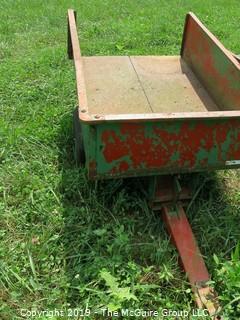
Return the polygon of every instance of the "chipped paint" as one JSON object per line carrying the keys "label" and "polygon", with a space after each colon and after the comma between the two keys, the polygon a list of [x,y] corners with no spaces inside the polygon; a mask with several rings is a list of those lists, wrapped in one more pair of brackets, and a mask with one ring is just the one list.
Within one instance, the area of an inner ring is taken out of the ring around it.
{"label": "chipped paint", "polygon": [[240,72],[239,65],[232,58],[224,47],[220,43],[201,23],[194,15],[188,14],[182,50],[182,57],[185,61],[192,69],[203,85],[205,86],[212,97],[223,110],[239,110],[240,106]]}
{"label": "chipped paint", "polygon": [[240,70],[240,66],[237,61],[201,23],[193,14],[188,13],[181,54],[182,58],[190,68],[219,108],[219,111],[203,112],[174,113],[170,112],[162,113],[119,114],[113,115],[109,114],[99,117],[88,113],[83,71],[80,51],[77,39],[77,34],[73,12],[70,12],[70,22],[71,48],[75,63],[77,78],[77,89],[82,88],[81,92],[78,92],[79,105],[81,109],[79,116],[82,128],[83,140],[86,159],[86,165],[89,177],[93,179],[100,178],[157,175],[172,173],[189,172],[234,167],[240,167]]}
{"label": "chipped paint", "polygon": [[102,177],[127,176],[157,174],[175,173],[184,171],[188,172],[206,170],[213,168],[222,168],[227,166],[226,161],[231,161],[235,159],[240,159],[240,121],[235,119],[216,119],[214,120],[188,120],[164,122],[149,122],[140,124],[132,123],[106,123],[97,126],[98,136],[96,143],[96,151],[97,165],[95,174]]}

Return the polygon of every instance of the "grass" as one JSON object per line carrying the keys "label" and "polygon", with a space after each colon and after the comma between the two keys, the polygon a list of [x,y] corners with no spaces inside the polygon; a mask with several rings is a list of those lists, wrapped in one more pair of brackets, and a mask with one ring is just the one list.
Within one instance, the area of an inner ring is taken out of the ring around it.
{"label": "grass", "polygon": [[[0,4],[0,113],[0,166],[0,319],[23,319],[20,308],[44,310],[75,308],[90,308],[92,312],[90,319],[100,319],[100,315],[93,315],[102,307],[153,310],[169,309],[188,310],[194,307],[187,280],[179,268],[177,255],[164,230],[161,220],[148,209],[147,203],[140,191],[138,181],[113,181],[94,183],[88,182],[84,170],[76,167],[73,158],[72,113],[76,104],[75,81],[73,67],[66,54],[66,9],[71,7],[78,11],[78,24],[81,36],[83,55],[162,54],[179,54],[184,18],[187,11],[194,11],[229,49],[240,53],[239,32],[239,20],[240,14],[238,1],[152,1],[96,1],[40,1],[2,0]],[[239,245],[240,236],[239,221],[240,215],[239,170],[214,174],[194,175],[196,189],[205,183],[197,198],[189,209],[188,215],[222,303],[225,319],[239,319],[240,274]],[[46,315],[40,315],[37,319],[48,319]],[[51,319],[63,319],[72,318],[66,316]]]}

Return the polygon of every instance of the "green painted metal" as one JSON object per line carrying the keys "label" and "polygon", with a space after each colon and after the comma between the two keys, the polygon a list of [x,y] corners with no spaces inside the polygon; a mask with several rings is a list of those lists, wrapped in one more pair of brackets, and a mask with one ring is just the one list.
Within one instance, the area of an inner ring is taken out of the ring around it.
{"label": "green painted metal", "polygon": [[161,121],[141,123],[104,122],[93,125],[84,124],[83,127],[87,166],[90,178],[107,178],[137,176],[159,175],[173,173],[189,172],[227,168],[240,167],[240,118],[235,119],[221,118],[217,119],[211,118],[194,119],[167,121]]}
{"label": "green painted metal", "polygon": [[[83,107],[80,116],[86,161],[89,178],[95,179],[137,176],[149,176],[209,170],[227,168],[235,168],[240,167],[240,112],[229,115],[235,110],[240,110],[240,67],[238,62],[202,24],[192,13],[187,15],[181,54],[182,58],[192,70],[203,86],[222,112],[216,112],[211,111],[203,113],[183,113],[177,116],[170,112],[152,117],[148,115],[144,118],[140,115],[130,114],[122,118],[112,115],[92,115],[87,112],[87,99],[83,89],[79,93],[79,105]],[[78,89],[85,86],[79,79],[83,76],[81,67],[77,74]],[[75,51],[80,62],[80,51],[76,49],[75,42]],[[73,35],[76,43],[76,29]]]}
{"label": "green painted metal", "polygon": [[226,50],[223,46],[202,24],[193,14],[187,14],[183,42],[181,53],[182,57],[185,61],[192,69],[194,73],[205,87],[220,109],[225,110],[240,110],[240,67],[239,63],[228,50]]}

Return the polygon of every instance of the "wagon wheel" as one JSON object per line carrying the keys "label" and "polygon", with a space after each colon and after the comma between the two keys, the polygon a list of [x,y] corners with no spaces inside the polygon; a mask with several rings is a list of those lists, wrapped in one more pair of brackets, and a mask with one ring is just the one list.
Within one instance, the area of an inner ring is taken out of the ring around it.
{"label": "wagon wheel", "polygon": [[75,160],[78,166],[84,166],[85,164],[85,155],[83,141],[82,131],[79,119],[78,112],[78,107],[74,110],[73,117],[73,121],[74,137],[75,143],[74,150],[74,154]]}

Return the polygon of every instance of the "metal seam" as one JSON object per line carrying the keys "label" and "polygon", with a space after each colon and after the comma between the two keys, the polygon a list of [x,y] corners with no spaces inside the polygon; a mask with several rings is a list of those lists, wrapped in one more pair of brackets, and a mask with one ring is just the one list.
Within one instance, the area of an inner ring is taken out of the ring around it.
{"label": "metal seam", "polygon": [[142,89],[147,101],[150,108],[152,112],[154,112],[152,108],[149,100],[145,90],[138,74],[136,70],[132,60],[130,55],[129,57],[128,55],[131,64],[135,72],[139,83]]}

